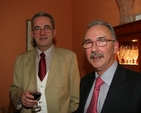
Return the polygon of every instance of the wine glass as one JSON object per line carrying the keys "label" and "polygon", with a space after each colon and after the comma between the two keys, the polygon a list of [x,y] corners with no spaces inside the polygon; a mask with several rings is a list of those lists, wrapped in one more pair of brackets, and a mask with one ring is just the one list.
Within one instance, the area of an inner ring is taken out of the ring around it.
{"label": "wine glass", "polygon": [[[33,97],[34,95],[34,100],[35,100],[39,101],[41,96],[41,93],[39,89],[34,89],[36,90],[31,90],[30,93]],[[41,106],[39,105],[38,104],[38,103],[34,105],[31,110],[33,112],[37,112],[41,110]]]}

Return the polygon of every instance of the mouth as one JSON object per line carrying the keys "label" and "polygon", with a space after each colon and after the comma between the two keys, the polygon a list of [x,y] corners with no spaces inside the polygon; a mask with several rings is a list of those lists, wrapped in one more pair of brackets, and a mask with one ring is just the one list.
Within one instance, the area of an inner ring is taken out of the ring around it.
{"label": "mouth", "polygon": [[48,38],[45,37],[43,37],[38,40],[46,40]]}

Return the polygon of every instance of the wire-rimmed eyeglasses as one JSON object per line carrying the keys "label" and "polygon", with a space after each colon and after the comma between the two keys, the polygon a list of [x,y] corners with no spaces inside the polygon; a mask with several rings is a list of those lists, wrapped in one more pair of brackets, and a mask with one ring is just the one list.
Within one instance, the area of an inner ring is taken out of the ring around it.
{"label": "wire-rimmed eyeglasses", "polygon": [[95,45],[99,47],[106,46],[109,41],[115,42],[115,40],[105,39],[107,38],[102,38],[100,39],[99,39],[94,42],[90,41],[89,39],[84,41],[84,43],[82,44],[85,49],[90,48],[93,46],[93,43],[97,44]]}
{"label": "wire-rimmed eyeglasses", "polygon": [[52,28],[48,25],[47,25],[45,26],[43,27],[45,28],[42,28],[38,26],[34,27],[33,29],[34,33],[39,34],[37,33],[41,33],[42,29],[45,33],[49,33],[54,29]]}

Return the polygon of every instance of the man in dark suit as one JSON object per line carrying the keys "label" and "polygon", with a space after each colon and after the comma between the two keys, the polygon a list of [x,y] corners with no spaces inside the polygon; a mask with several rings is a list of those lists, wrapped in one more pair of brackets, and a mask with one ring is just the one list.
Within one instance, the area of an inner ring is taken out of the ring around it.
{"label": "man in dark suit", "polygon": [[[141,113],[141,73],[130,70],[123,67],[117,62],[115,58],[115,54],[118,52],[119,46],[113,27],[109,24],[101,20],[95,20],[90,23],[84,37],[83,47],[84,47],[87,58],[87,59],[92,66],[93,66],[95,71],[89,74],[88,74],[81,79],[80,86],[80,101],[78,110],[75,112],[79,113]],[[91,102],[96,80],[99,76],[102,79],[104,83],[101,85],[96,108],[94,108],[90,111],[88,112],[88,108],[89,108]],[[93,112],[93,110],[96,110],[96,112]]]}

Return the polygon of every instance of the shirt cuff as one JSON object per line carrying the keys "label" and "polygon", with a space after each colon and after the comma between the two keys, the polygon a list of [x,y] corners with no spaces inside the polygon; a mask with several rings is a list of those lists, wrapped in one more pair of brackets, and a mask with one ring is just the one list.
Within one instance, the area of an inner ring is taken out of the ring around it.
{"label": "shirt cuff", "polygon": [[16,109],[19,110],[23,108],[21,101],[18,99]]}

